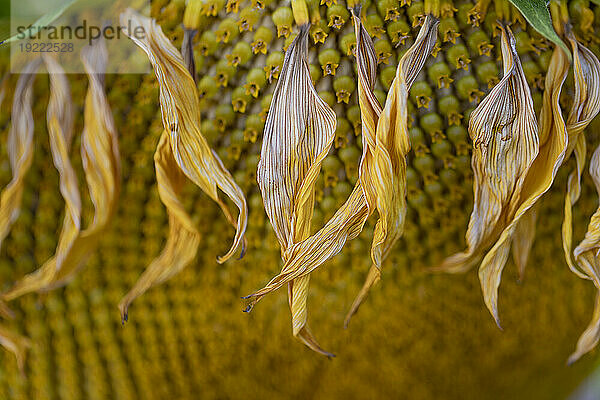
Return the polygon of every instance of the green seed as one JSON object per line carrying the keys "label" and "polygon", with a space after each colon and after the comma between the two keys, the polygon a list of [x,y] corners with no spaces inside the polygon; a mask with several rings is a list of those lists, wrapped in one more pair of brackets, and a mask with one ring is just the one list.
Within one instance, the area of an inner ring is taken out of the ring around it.
{"label": "green seed", "polygon": [[232,125],[236,118],[234,111],[231,105],[227,104],[220,104],[215,109],[215,120],[217,128],[220,132],[224,132],[226,128]]}
{"label": "green seed", "polygon": [[228,61],[224,60],[220,60],[216,66],[216,75],[218,87],[219,86],[227,87],[231,79],[235,76],[236,68],[231,65],[229,65]]}
{"label": "green seed", "polygon": [[337,67],[338,67],[341,59],[339,52],[336,49],[331,48],[321,51],[318,55],[318,59],[323,71],[323,76],[331,75],[335,75]]}
{"label": "green seed", "polygon": [[264,26],[260,26],[256,31],[253,37],[252,48],[253,53],[256,54],[262,53],[263,54],[267,54],[268,46],[274,38],[274,35],[272,30]]}
{"label": "green seed", "polygon": [[[485,94],[479,89],[479,85],[476,79],[471,75],[465,75],[457,81],[455,86],[457,94],[461,100],[467,100],[470,102],[478,101]],[[464,117],[468,120],[467,116]]]}
{"label": "green seed", "polygon": [[257,98],[259,95],[261,89],[265,87],[267,81],[263,69],[259,68],[252,68],[248,73],[246,77],[246,83],[244,86],[247,94],[252,95],[252,97]]}
{"label": "green seed", "polygon": [[405,40],[409,38],[410,30],[410,26],[403,20],[398,20],[388,24],[387,27],[387,33],[392,42],[392,44],[396,47],[400,46],[405,44]]}
{"label": "green seed", "polygon": [[451,72],[449,68],[445,62],[439,62],[434,64],[428,68],[428,76],[431,82],[435,83],[438,88],[449,88],[453,80],[451,77]]}
{"label": "green seed", "polygon": [[321,98],[331,107],[334,107],[337,102],[335,96],[332,92],[328,91],[322,91],[318,93]]}
{"label": "green seed", "polygon": [[264,122],[260,116],[256,114],[250,114],[246,120],[244,134],[244,141],[252,143],[255,143],[262,132],[264,128]]}
{"label": "green seed", "polygon": [[443,132],[444,132],[444,124],[442,118],[436,113],[429,113],[422,116],[420,120],[420,125],[426,133],[430,135],[432,142],[435,143],[446,137]]}
{"label": "green seed", "polygon": [[207,56],[214,54],[218,47],[217,42],[216,34],[212,31],[205,31],[199,39],[198,44],[200,51],[202,55]]}
{"label": "green seed", "polygon": [[294,22],[294,19],[292,11],[290,7],[279,7],[271,15],[273,22],[277,29],[277,36],[279,37],[283,36],[287,38],[292,31],[292,26]]}
{"label": "green seed", "polygon": [[340,76],[335,78],[333,82],[333,87],[336,93],[337,103],[344,103],[348,104],[351,95],[354,91],[356,87],[356,84],[354,79],[346,75],[347,76]]}
{"label": "green seed", "polygon": [[397,21],[400,17],[400,12],[398,9],[398,1],[394,0],[379,0],[377,3],[377,8],[379,15],[384,17],[385,21]]}
{"label": "green seed", "polygon": [[442,19],[439,25],[438,30],[442,37],[442,41],[445,42],[456,43],[456,39],[460,37],[460,31],[457,22],[452,18],[445,18],[447,19]]}
{"label": "green seed", "polygon": [[310,34],[315,44],[320,43],[325,43],[325,39],[327,38],[329,31],[329,25],[323,20],[321,20],[311,26],[310,30]]}
{"label": "green seed", "polygon": [[495,86],[499,81],[499,72],[498,67],[496,63],[492,61],[487,61],[476,66],[475,70],[478,78],[481,83],[485,83],[489,89]]}
{"label": "green seed", "polygon": [[264,68],[266,78],[269,83],[273,80],[278,78],[281,71],[282,66],[284,59],[284,53],[277,51],[272,51],[268,56],[266,60],[266,65]]}
{"label": "green seed", "polygon": [[410,96],[413,102],[416,104],[417,108],[423,108],[428,109],[432,94],[432,90],[429,84],[425,81],[416,81],[413,85],[410,91]]}
{"label": "green seed", "polygon": [[237,67],[241,65],[245,65],[252,57],[252,48],[247,42],[243,41],[239,41],[235,46],[230,54],[226,55],[226,59],[228,60],[228,65],[232,66]]}
{"label": "green seed", "polygon": [[472,52],[480,55],[484,55],[489,57],[493,56],[491,50],[495,47],[491,43],[489,38],[486,32],[482,30],[476,30],[467,37],[467,41],[468,45]]}
{"label": "green seed", "polygon": [[446,57],[449,62],[457,69],[463,69],[466,71],[468,71],[471,60],[467,48],[462,44],[456,44],[448,49],[446,53]]}
{"label": "green seed", "polygon": [[245,113],[247,107],[250,102],[251,98],[246,92],[244,88],[240,87],[233,90],[231,97],[233,97],[231,101],[234,112]]}
{"label": "green seed", "polygon": [[345,6],[335,4],[327,8],[327,12],[328,26],[340,30],[348,20],[350,16],[348,11]]}
{"label": "green seed", "polygon": [[384,33],[386,32],[384,28],[384,24],[381,18],[376,14],[372,14],[363,19],[363,23],[366,29],[370,36],[378,38],[381,38]]}
{"label": "green seed", "polygon": [[239,28],[240,32],[248,31],[252,32],[255,24],[259,21],[260,17],[260,12],[251,6],[248,6],[241,11],[239,15],[239,19],[237,23]]}
{"label": "green seed", "polygon": [[347,55],[350,56],[354,54],[354,50],[356,45],[356,37],[355,33],[351,32],[353,33],[348,33],[341,37],[339,44],[340,50]]}
{"label": "green seed", "polygon": [[374,45],[378,64],[388,64],[393,51],[390,42],[384,39],[376,41]]}
{"label": "green seed", "polygon": [[218,87],[213,77],[207,75],[202,78],[198,83],[198,93],[200,99],[210,99],[218,92]]}

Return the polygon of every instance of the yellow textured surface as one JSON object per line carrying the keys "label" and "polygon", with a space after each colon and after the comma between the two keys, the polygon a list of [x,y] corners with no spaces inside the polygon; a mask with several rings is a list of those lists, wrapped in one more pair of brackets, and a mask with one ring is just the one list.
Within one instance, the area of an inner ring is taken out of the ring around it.
{"label": "yellow textured surface", "polygon": [[[162,129],[158,107],[158,91],[155,76],[107,76],[107,91],[119,134],[123,171],[122,192],[116,217],[93,257],[72,284],[43,296],[27,295],[11,303],[17,317],[8,324],[32,340],[23,377],[19,373],[12,354],[0,350],[0,399],[67,399],[326,398],[494,399],[517,398],[544,399],[563,398],[583,380],[599,357],[596,350],[569,368],[564,364],[592,315],[594,287],[571,274],[562,255],[560,231],[567,172],[573,168],[573,160],[559,172],[551,193],[542,199],[537,236],[522,284],[511,260],[507,266],[500,289],[499,312],[504,331],[499,330],[485,308],[475,270],[463,275],[432,275],[424,270],[464,247],[464,235],[472,205],[472,182],[470,178],[470,142],[457,140],[449,132],[449,120],[439,105],[442,97],[455,95],[461,114],[474,106],[457,83],[463,75],[476,78],[476,89],[488,93],[487,82],[475,72],[482,63],[495,60],[464,46],[472,60],[469,72],[455,68],[451,43],[444,43],[437,59],[430,61],[412,91],[414,126],[421,126],[423,141],[413,138],[413,150],[409,156],[409,207],[405,234],[386,262],[381,280],[345,331],[342,327],[344,316],[368,272],[371,220],[359,238],[349,243],[340,255],[312,274],[308,321],[323,346],[338,355],[332,362],[302,346],[290,333],[289,313],[284,290],[268,296],[248,315],[240,298],[260,287],[280,269],[278,244],[265,217],[255,177],[262,127],[254,144],[248,122],[274,84],[264,83],[258,98],[247,96],[245,113],[234,112],[230,102],[236,87],[244,87],[253,68],[265,67],[265,59],[253,55],[247,64],[234,68],[227,86],[202,100],[204,133],[246,193],[250,209],[247,253],[243,260],[217,265],[215,257],[228,249],[233,235],[216,204],[190,184],[186,189],[186,206],[198,222],[202,237],[196,261],[170,281],[145,293],[132,305],[127,325],[121,326],[117,304],[164,245],[167,232],[167,217],[156,188],[152,157]],[[34,86],[35,153],[33,165],[26,178],[22,212],[0,250],[0,280],[3,290],[54,254],[65,205],[58,190],[58,175],[52,164],[45,122],[49,79],[40,74]],[[345,149],[356,147],[351,107],[356,105],[355,91],[348,102],[334,105],[337,116],[350,124],[346,135],[339,132],[332,160],[324,164],[315,213],[315,229],[341,205],[354,181]],[[199,77],[219,75],[214,65],[232,52],[236,41],[217,45],[214,55],[201,56],[202,32],[216,29],[226,16],[236,21],[250,3],[242,1],[239,14],[225,14],[224,2],[211,1],[224,9],[201,28],[196,45]],[[182,2],[153,2],[153,14],[178,47],[181,42]],[[83,101],[87,84],[86,76],[69,76],[77,112],[72,160],[83,188],[84,182],[79,151]],[[574,239],[579,241],[598,200],[589,177],[585,172],[581,199],[574,208]],[[10,92],[0,111],[0,186],[5,187],[11,176],[5,144],[12,96]],[[340,33],[331,27],[325,45],[310,45],[312,64],[323,74],[318,58],[325,46],[339,49],[344,35],[353,29],[348,17]],[[335,76],[320,77],[316,88],[335,97],[334,80],[344,75],[354,77],[350,59],[340,50],[341,60]],[[440,91],[428,74],[438,62],[446,64],[455,81],[447,91]],[[545,62],[524,44],[518,48],[524,64],[531,62],[542,72]],[[282,4],[272,2],[253,25],[272,27],[270,14]],[[430,87],[431,109],[419,108],[418,90],[427,91],[419,81]],[[598,143],[595,131],[600,127],[596,121],[586,130],[590,154]],[[86,190],[82,190],[84,226],[88,224],[92,209]],[[405,46],[378,68],[381,79]],[[269,53],[282,48],[284,40],[274,37],[268,46]],[[463,41],[479,29],[461,28]],[[366,15],[382,13],[373,3]],[[399,8],[402,20],[409,21],[405,7]],[[238,36],[251,44],[252,32]],[[530,36],[516,35],[521,44]],[[430,121],[439,117],[440,128]],[[382,81],[377,90],[387,90]]]}

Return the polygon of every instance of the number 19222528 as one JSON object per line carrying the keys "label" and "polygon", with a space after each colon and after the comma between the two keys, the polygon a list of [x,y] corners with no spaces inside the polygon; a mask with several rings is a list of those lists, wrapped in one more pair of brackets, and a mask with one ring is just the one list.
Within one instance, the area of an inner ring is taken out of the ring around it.
{"label": "number 19222528", "polygon": [[21,52],[32,53],[50,53],[69,52],[73,52],[74,48],[73,43],[69,43],[63,42],[64,43],[41,42],[36,42],[32,43],[23,43],[19,44]]}

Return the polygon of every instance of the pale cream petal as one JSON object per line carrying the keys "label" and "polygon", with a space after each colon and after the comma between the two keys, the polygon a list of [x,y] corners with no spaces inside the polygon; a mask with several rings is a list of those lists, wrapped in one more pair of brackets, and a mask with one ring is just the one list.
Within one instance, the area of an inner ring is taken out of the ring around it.
{"label": "pale cream petal", "polygon": [[[583,132],[600,110],[600,62],[592,52],[576,40],[572,32],[568,30],[567,35],[573,49],[573,63],[575,90],[573,98],[573,104],[567,119],[567,128],[569,141],[568,154],[575,152],[576,169],[571,172],[568,179],[564,210],[564,219],[562,229],[563,248],[569,269],[581,278],[591,280],[600,292],[600,261],[598,251],[600,247],[600,207],[591,217],[585,237],[573,252],[574,260],[571,255],[573,230],[572,225],[572,208],[579,198],[581,193],[581,178],[586,156],[586,140]],[[575,351],[569,358],[568,362],[572,363],[591,350],[596,346],[600,338],[600,294],[597,294],[596,303],[592,320],[580,338]],[[600,196],[600,147],[595,150],[590,163],[590,173]]]}
{"label": "pale cream petal", "polygon": [[[31,345],[28,339],[16,333],[4,326],[0,325],[0,344],[7,350],[13,353],[15,356],[19,370],[23,373],[26,353],[26,349]],[[0,301],[0,315],[5,318],[13,318],[14,314],[3,301]],[[6,92],[6,88],[8,80],[6,75],[0,84],[0,106],[5,98]],[[29,76],[29,78],[33,78],[33,76]]]}
{"label": "pale cream petal", "polygon": [[372,170],[374,174],[371,178],[376,189],[379,219],[376,223],[371,253],[372,258],[376,267],[381,268],[381,264],[403,232],[406,209],[406,156],[410,149],[408,130],[408,92],[432,51],[437,39],[437,29],[439,21],[428,14],[414,43],[403,56],[400,61],[388,94],[385,105],[378,121],[376,133],[376,144],[373,154],[374,165]]}
{"label": "pale cream petal", "polygon": [[81,207],[81,201],[78,186],[78,179],[70,160],[70,152],[73,135],[73,106],[68,81],[62,68],[52,57],[44,57],[50,78],[50,98],[47,111],[47,120],[51,151],[54,164],[59,173],[60,183],[60,191],[65,201],[65,215],[56,253],[56,269],[60,268],[80,231]]}
{"label": "pale cream petal", "polygon": [[54,164],[58,171],[60,182],[60,191],[65,202],[65,215],[55,255],[48,260],[37,270],[27,275],[20,280],[2,297],[7,301],[29,292],[42,290],[52,283],[58,270],[63,264],[72,250],[81,228],[81,201],[78,186],[78,179],[70,160],[70,153],[73,134],[73,108],[69,84],[63,69],[54,58],[47,55],[44,59],[50,78],[50,98],[47,110],[47,122],[51,151]]}

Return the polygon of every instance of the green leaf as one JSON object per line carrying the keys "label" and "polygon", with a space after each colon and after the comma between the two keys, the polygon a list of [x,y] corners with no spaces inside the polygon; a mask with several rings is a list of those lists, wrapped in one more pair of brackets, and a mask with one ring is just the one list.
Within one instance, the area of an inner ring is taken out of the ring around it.
{"label": "green leaf", "polygon": [[600,5],[600,0],[591,0],[591,2],[595,4]]}
{"label": "green leaf", "polygon": [[[24,34],[28,37],[32,36],[38,33],[43,27],[47,27],[54,21],[60,17],[72,4],[79,0],[68,0],[60,7],[54,11],[48,13],[44,15],[34,22],[28,30],[24,32]],[[7,39],[0,42],[0,45],[8,44],[9,43],[20,40],[23,33],[20,34],[16,34]]]}
{"label": "green leaf", "polygon": [[566,44],[562,41],[553,28],[551,17],[548,9],[546,0],[510,0],[511,3],[518,9],[533,28],[546,38],[562,48],[571,61],[571,53]]}

